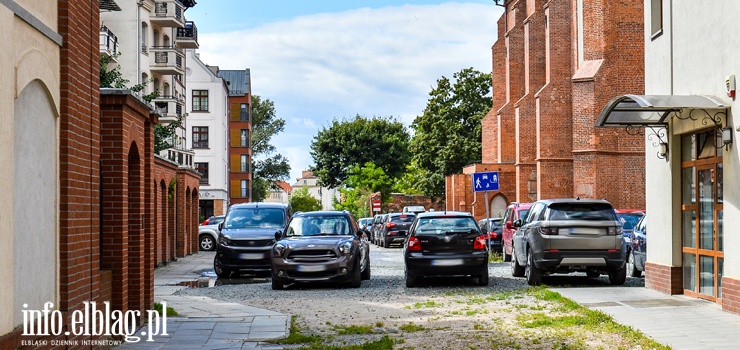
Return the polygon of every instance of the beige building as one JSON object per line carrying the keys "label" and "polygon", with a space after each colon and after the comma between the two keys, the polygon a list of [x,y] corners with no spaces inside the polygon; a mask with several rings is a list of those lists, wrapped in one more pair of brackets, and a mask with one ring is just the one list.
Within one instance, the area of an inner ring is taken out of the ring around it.
{"label": "beige building", "polygon": [[302,176],[296,179],[296,181],[292,186],[293,190],[305,187],[307,188],[310,195],[321,202],[322,210],[334,210],[333,204],[335,200],[339,200],[340,193],[337,188],[327,188],[319,185],[319,178],[310,171],[302,171]]}

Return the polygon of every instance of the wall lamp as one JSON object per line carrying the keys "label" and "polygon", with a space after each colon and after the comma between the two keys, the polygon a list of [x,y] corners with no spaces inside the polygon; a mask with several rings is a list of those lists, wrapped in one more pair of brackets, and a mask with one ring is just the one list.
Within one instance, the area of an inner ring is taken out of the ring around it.
{"label": "wall lamp", "polygon": [[733,128],[728,125],[723,128],[722,129],[722,141],[723,145],[725,148],[725,150],[728,150],[733,141]]}
{"label": "wall lamp", "polygon": [[659,142],[660,150],[657,156],[661,159],[667,159],[668,151],[669,153],[668,143],[666,142]]}

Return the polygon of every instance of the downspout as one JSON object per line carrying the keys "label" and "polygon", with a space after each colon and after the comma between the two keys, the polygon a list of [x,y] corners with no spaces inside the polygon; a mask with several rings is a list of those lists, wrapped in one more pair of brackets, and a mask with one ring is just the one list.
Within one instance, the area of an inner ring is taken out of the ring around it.
{"label": "downspout", "polygon": [[673,38],[674,40],[673,25],[673,0],[669,1],[669,16],[670,14],[669,22],[670,38],[669,43],[670,49],[669,47],[670,53],[669,51],[670,57],[670,95],[674,95],[674,54],[673,50],[674,46]]}
{"label": "downspout", "polygon": [[141,17],[141,9],[143,5],[143,0],[139,0],[137,10],[137,20],[136,24],[137,28],[137,41],[135,47],[136,57],[137,73],[137,80],[138,84],[141,84],[141,74],[142,70],[141,65],[141,56],[142,54],[141,49],[142,38]]}

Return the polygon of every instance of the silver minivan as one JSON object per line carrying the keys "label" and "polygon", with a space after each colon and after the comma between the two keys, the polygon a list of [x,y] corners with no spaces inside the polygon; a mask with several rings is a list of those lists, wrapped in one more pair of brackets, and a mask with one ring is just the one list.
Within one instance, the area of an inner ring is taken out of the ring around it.
{"label": "silver minivan", "polygon": [[626,253],[622,233],[622,226],[611,204],[604,200],[574,198],[542,200],[535,202],[524,219],[515,221],[514,226],[518,228],[513,238],[513,250],[511,266],[512,275],[516,277],[526,277],[529,285],[539,285],[544,275],[555,273],[586,272],[589,277],[596,277],[607,273],[611,284],[618,285],[624,284],[626,277]]}

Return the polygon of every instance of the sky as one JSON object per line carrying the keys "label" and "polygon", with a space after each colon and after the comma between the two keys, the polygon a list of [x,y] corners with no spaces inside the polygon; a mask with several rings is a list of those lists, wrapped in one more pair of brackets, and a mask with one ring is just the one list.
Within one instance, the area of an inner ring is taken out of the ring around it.
{"label": "sky", "polygon": [[285,130],[271,139],[277,151],[288,159],[291,166],[289,183],[293,184],[313,163],[309,151],[314,137],[334,120],[350,119],[357,115],[368,117],[393,117],[408,126],[423,112],[431,90],[441,76],[452,78],[454,73],[469,67],[488,73],[492,72],[491,47],[497,37],[495,25],[503,10],[491,0],[472,0],[456,2],[425,0],[399,1],[379,0],[371,1],[349,0],[287,0],[265,1],[243,0],[199,0],[196,6],[185,11],[186,19],[194,21],[197,27],[200,59],[206,64],[224,69],[251,69],[252,94],[274,102],[277,116],[287,121]]}

